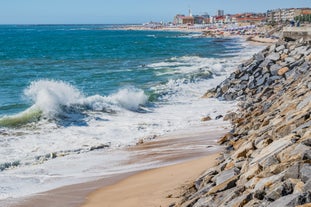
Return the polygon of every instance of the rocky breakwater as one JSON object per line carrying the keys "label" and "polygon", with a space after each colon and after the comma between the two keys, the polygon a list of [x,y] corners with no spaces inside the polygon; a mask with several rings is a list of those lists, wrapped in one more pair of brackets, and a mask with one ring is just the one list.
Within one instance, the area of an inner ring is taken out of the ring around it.
{"label": "rocky breakwater", "polygon": [[172,206],[193,207],[238,207],[242,206],[249,207],[261,207],[265,206],[274,207],[301,206],[310,206],[311,198],[311,114],[311,46],[302,42],[283,42],[268,47],[254,56],[248,61],[243,64],[222,83],[217,88],[207,92],[205,97],[215,97],[225,100],[239,100],[239,111],[225,115],[225,119],[231,119],[233,126],[233,130],[219,140],[220,144],[226,145],[226,149],[218,160],[218,165],[202,174],[193,184],[184,195],[180,203],[172,204]]}

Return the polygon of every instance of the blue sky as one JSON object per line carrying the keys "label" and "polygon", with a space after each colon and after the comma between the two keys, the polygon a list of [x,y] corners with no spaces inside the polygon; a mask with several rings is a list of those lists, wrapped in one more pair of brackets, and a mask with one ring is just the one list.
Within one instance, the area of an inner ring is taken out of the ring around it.
{"label": "blue sky", "polygon": [[211,15],[215,15],[218,9],[222,9],[227,13],[252,12],[264,12],[268,9],[296,7],[311,7],[311,0],[155,0],[151,1],[145,0],[1,0],[0,9],[0,24],[63,24],[92,23],[96,24],[123,23],[143,23],[151,21],[171,21],[176,13],[187,14],[190,7],[193,14],[202,14],[206,12]]}

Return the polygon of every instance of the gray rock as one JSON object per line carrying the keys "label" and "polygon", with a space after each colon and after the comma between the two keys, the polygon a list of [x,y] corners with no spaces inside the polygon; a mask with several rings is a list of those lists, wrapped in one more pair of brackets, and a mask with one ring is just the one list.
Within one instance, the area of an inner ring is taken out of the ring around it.
{"label": "gray rock", "polygon": [[303,99],[297,106],[297,109],[301,110],[303,108],[308,105],[311,101],[311,95],[309,95]]}
{"label": "gray rock", "polygon": [[295,49],[296,54],[303,54],[308,50],[308,46],[302,46]]}
{"label": "gray rock", "polygon": [[270,70],[271,74],[274,76],[278,74],[278,69],[279,71],[282,67],[282,66],[278,64],[273,64],[275,65],[271,65]]}
{"label": "gray rock", "polygon": [[291,183],[286,181],[282,183],[277,183],[272,186],[267,190],[267,195],[264,197],[269,201],[274,201],[278,199],[283,196],[291,194],[293,191],[293,187]]}
{"label": "gray rock", "polygon": [[216,176],[216,185],[220,185],[220,184],[225,182],[230,179],[239,174],[240,170],[237,168],[231,168],[233,169],[223,171],[219,173],[220,174]]}
{"label": "gray rock", "polygon": [[276,47],[275,43],[274,45],[271,45],[269,49],[269,53],[274,52],[276,48]]}
{"label": "gray rock", "polygon": [[268,55],[267,58],[268,59],[272,60],[273,61],[278,61],[280,58],[280,54],[278,53],[272,53]]}
{"label": "gray rock", "polygon": [[283,77],[276,75],[274,76],[270,76],[265,85],[268,86],[269,86],[276,81],[281,79]]}
{"label": "gray rock", "polygon": [[285,46],[283,45],[278,46],[275,50],[276,52],[280,52],[280,51],[285,49]]}
{"label": "gray rock", "polygon": [[203,175],[202,175],[196,180],[194,184],[195,184],[195,188],[198,190],[199,190],[202,184],[202,182],[204,182],[207,178],[208,176],[208,179],[211,179],[209,178],[218,174],[219,169],[218,167],[214,167],[212,168],[211,168],[204,172]]}
{"label": "gray rock", "polygon": [[290,64],[296,61],[295,58],[291,57],[287,57],[286,59],[285,57],[285,62]]}
{"label": "gray rock", "polygon": [[305,151],[302,158],[304,159],[302,160],[311,160],[311,149],[306,151]]}
{"label": "gray rock", "polygon": [[309,121],[305,123],[304,123],[292,131],[294,133],[300,134],[304,132],[303,131],[311,127],[311,120]]}
{"label": "gray rock", "polygon": [[254,61],[254,62],[246,67],[246,72],[251,73],[253,73],[251,72],[255,70],[253,69],[256,69],[258,65],[258,63]]}
{"label": "gray rock", "polygon": [[259,164],[264,168],[266,168],[275,164],[278,164],[279,162],[279,161],[274,154],[273,156],[269,156],[265,159],[260,162]]}
{"label": "gray rock", "polygon": [[268,205],[268,207],[291,207],[307,203],[308,202],[310,202],[310,193],[301,194],[297,193],[298,194],[292,194],[282,197]]}
{"label": "gray rock", "polygon": [[275,183],[279,182],[284,179],[284,174],[286,174],[282,172],[282,173],[277,174],[269,177],[263,178],[255,185],[254,190],[254,191],[259,190],[264,190],[266,182],[267,183]]}
{"label": "gray rock", "polygon": [[311,48],[309,49],[305,52],[304,53],[305,56],[309,56],[307,55],[311,54]]}
{"label": "gray rock", "polygon": [[311,164],[310,164],[307,163],[303,165],[300,170],[300,179],[305,183],[310,180],[311,176]]}
{"label": "gray rock", "polygon": [[243,194],[235,198],[226,204],[225,206],[242,206],[242,204],[248,203],[252,198],[252,194],[248,193],[244,193],[246,194]]}
{"label": "gray rock", "polygon": [[240,80],[243,81],[248,81],[249,79],[249,75],[247,73],[241,77]]}
{"label": "gray rock", "polygon": [[299,173],[300,165],[299,163],[296,163],[290,167],[286,170],[285,169],[285,173],[284,178],[287,179],[291,178],[296,179],[300,178],[299,177]]}
{"label": "gray rock", "polygon": [[213,205],[212,198],[212,197],[208,196],[210,197],[203,197],[198,200],[193,206],[194,207],[216,207],[216,205]]}
{"label": "gray rock", "polygon": [[294,62],[289,65],[289,68],[292,69],[297,66],[301,65],[304,61],[304,59],[300,59]]}
{"label": "gray rock", "polygon": [[262,76],[256,79],[256,86],[260,86],[265,84],[268,79],[269,79],[270,75],[266,73],[267,74],[265,74]]}
{"label": "gray rock", "polygon": [[275,155],[284,149],[288,146],[292,144],[290,138],[282,138],[284,139],[280,139],[273,142],[262,150],[261,151],[251,162],[251,164],[253,164],[257,162],[259,162],[265,159],[269,156]]}
{"label": "gray rock", "polygon": [[310,147],[311,145],[311,138],[310,138],[308,139],[307,139],[303,141],[302,140],[302,144],[303,144]]}
{"label": "gray rock", "polygon": [[306,73],[310,68],[310,65],[306,62],[305,61],[302,65],[297,68],[298,72],[302,73]]}
{"label": "gray rock", "polygon": [[266,59],[258,66],[262,68],[269,66],[269,65],[273,63],[272,62],[270,59]]}
{"label": "gray rock", "polygon": [[304,190],[305,192],[310,191],[311,187],[311,179],[307,181],[304,186]]}
{"label": "gray rock", "polygon": [[210,183],[206,185],[205,186],[195,193],[191,195],[189,199],[191,200],[197,197],[199,197],[207,193],[214,185],[213,183]]}
{"label": "gray rock", "polygon": [[256,190],[253,195],[255,199],[256,198],[259,200],[263,200],[266,194],[267,193],[263,190]]}
{"label": "gray rock", "polygon": [[262,52],[258,52],[260,53],[256,53],[254,56],[254,59],[259,62],[259,61],[263,61],[265,58]]}

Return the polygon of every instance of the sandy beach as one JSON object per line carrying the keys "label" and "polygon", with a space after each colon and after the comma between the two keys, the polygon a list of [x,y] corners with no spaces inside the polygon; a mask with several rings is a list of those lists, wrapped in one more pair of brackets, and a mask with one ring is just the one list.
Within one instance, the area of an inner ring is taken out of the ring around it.
{"label": "sandy beach", "polygon": [[104,178],[99,178],[93,181],[89,182],[66,186],[30,197],[24,198],[19,203],[12,203],[11,207],[42,207],[43,202],[45,207],[53,207],[108,206],[168,206],[170,203],[178,201],[185,185],[189,184],[205,170],[213,166],[222,147],[217,145],[216,141],[228,131],[228,124],[224,123],[224,126],[216,126],[211,123],[211,127],[205,126],[195,127],[191,129],[179,130],[157,138],[139,144],[125,149],[130,155],[129,159],[124,161],[123,165],[129,165],[137,163],[151,163],[155,162],[156,164],[145,169],[137,169],[133,171],[114,174]]}
{"label": "sandy beach", "polygon": [[179,201],[186,185],[191,185],[194,179],[200,175],[205,170],[215,165],[218,154],[214,154],[205,157],[169,166],[141,172],[125,179],[111,186],[105,187],[90,194],[87,198],[87,202],[81,207],[103,207],[101,206],[110,207],[151,207],[168,206],[173,203]]}

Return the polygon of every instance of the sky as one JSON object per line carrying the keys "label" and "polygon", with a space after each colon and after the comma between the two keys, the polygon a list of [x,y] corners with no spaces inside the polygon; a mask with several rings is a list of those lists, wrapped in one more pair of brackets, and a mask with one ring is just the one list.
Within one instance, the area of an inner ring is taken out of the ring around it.
{"label": "sky", "polygon": [[154,21],[159,22],[161,21],[166,22],[173,21],[175,14],[188,14],[189,7],[193,14],[202,14],[207,13],[214,16],[219,9],[224,10],[225,14],[232,14],[246,12],[265,12],[269,9],[286,8],[292,8],[311,7],[311,0],[155,0],[151,1],[145,0],[0,0],[0,24],[109,24],[144,23]]}

